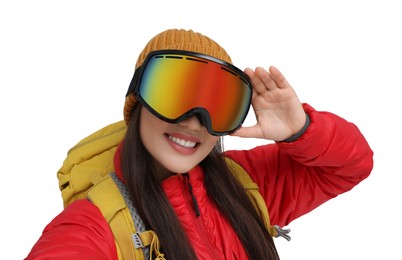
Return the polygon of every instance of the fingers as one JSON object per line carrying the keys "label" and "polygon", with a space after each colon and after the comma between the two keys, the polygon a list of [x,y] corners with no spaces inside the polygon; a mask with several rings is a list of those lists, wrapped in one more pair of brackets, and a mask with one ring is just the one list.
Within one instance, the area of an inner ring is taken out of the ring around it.
{"label": "fingers", "polygon": [[229,135],[234,136],[246,138],[261,138],[262,136],[261,131],[257,126],[245,127],[243,126],[233,133]]}
{"label": "fingers", "polygon": [[272,91],[273,90],[277,89],[278,87],[274,77],[266,70],[260,67],[257,67],[255,71],[255,73],[260,80],[262,81],[266,88],[267,89]]}
{"label": "fingers", "polygon": [[258,93],[256,94],[260,94],[266,91],[266,87],[260,76],[256,72],[258,68],[254,71],[248,68],[244,71],[247,75],[248,75],[251,81],[253,88],[254,91]]}
{"label": "fingers", "polygon": [[276,83],[276,84],[278,87],[279,88],[285,88],[290,87],[290,85],[282,73],[276,67],[272,66],[269,69],[270,74],[273,78]]}
{"label": "fingers", "polygon": [[275,67],[271,66],[268,71],[261,67],[257,67],[254,71],[249,68],[245,69],[245,73],[249,76],[254,89],[258,94],[260,94],[268,90],[271,91],[275,90],[279,88],[286,88],[291,86],[289,84],[281,72]]}

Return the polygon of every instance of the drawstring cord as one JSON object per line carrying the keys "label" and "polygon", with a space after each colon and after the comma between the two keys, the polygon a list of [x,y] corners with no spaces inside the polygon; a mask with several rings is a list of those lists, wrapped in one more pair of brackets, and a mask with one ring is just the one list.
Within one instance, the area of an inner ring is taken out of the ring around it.
{"label": "drawstring cord", "polygon": [[185,184],[187,185],[189,192],[191,196],[194,207],[196,214],[197,218],[198,217],[200,216],[200,212],[198,204],[196,199],[193,193],[193,188],[191,184],[189,179],[189,175],[186,173],[187,174],[183,174]]}
{"label": "drawstring cord", "polygon": [[153,252],[155,252],[156,256],[155,260],[166,260],[163,253],[160,252],[160,242],[158,237],[156,233],[152,230],[148,230],[141,233],[135,233],[134,236],[136,242],[135,248],[143,248],[149,245],[149,260],[153,260]]}
{"label": "drawstring cord", "polygon": [[155,232],[153,231],[151,231],[153,236],[152,235],[152,240],[150,246],[150,258],[148,259],[152,260],[153,259],[152,257],[153,251],[155,251],[156,257],[155,259],[158,260],[166,260],[163,253],[160,252],[160,244],[159,239]]}

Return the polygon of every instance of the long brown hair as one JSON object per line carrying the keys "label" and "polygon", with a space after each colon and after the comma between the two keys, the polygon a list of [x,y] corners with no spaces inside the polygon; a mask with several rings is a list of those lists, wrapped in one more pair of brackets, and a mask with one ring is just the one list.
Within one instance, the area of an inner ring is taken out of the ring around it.
{"label": "long brown hair", "polygon": [[[168,259],[198,259],[177,217],[163,191],[157,178],[152,157],[142,144],[139,132],[140,114],[141,106],[137,104],[131,115],[122,151],[121,165],[126,183],[134,204],[146,225],[157,233],[160,241],[162,251]],[[222,156],[222,149],[219,141],[209,155],[200,163],[205,175],[205,184],[208,196],[228,219],[239,238],[250,259],[279,259],[273,240],[269,234],[244,190],[228,168]]]}

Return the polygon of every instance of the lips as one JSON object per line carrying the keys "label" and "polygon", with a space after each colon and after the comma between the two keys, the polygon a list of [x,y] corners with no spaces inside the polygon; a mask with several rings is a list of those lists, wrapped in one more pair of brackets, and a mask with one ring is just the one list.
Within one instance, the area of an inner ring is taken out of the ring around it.
{"label": "lips", "polygon": [[186,140],[172,136],[169,135],[168,138],[173,142],[186,148],[194,148],[196,146],[197,142]]}
{"label": "lips", "polygon": [[201,141],[197,138],[192,136],[188,136],[180,133],[168,133],[170,134],[165,134],[168,140],[169,140],[169,144],[178,152],[186,155],[194,153],[197,149]]}

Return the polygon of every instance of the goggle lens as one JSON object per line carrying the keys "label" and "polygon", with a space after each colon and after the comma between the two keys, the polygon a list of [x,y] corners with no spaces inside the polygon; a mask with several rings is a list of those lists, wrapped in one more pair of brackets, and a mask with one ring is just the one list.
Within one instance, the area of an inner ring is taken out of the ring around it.
{"label": "goggle lens", "polygon": [[251,86],[244,73],[233,66],[212,60],[206,59],[205,56],[198,56],[175,53],[167,53],[165,54],[155,54],[148,57],[143,65],[142,73],[139,79],[136,94],[137,98],[159,115],[158,116],[168,122],[177,122],[195,113],[199,113],[203,115],[204,123],[211,134],[218,135],[227,134],[236,130],[243,122],[248,112],[252,93]]}

